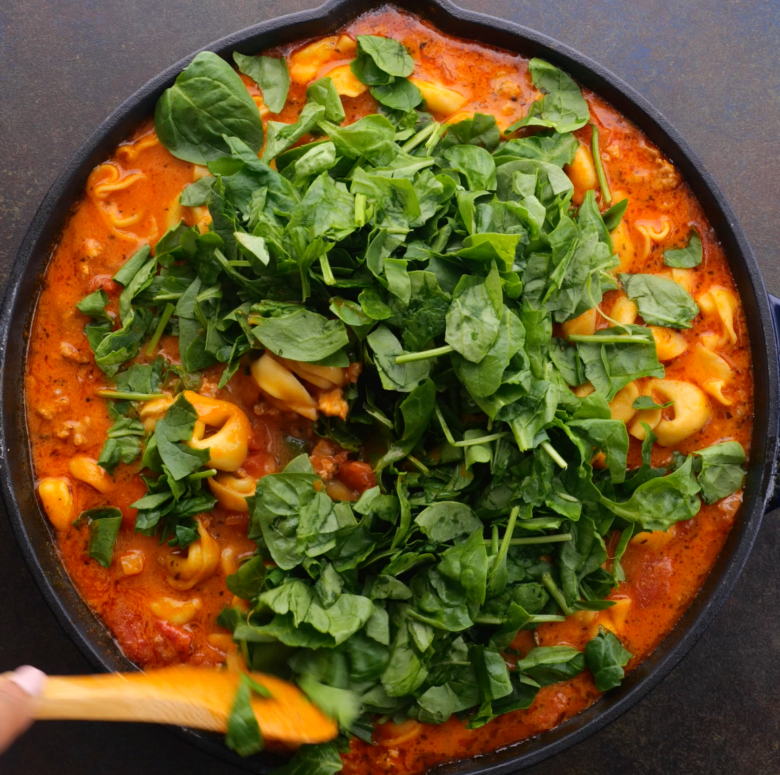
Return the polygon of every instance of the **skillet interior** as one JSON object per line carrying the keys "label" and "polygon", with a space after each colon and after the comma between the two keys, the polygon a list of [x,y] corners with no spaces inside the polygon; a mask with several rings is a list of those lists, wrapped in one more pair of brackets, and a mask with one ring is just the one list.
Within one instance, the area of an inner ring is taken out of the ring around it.
{"label": "skillet interior", "polygon": [[[725,248],[744,305],[753,352],[756,393],[755,430],[743,507],[727,542],[701,592],[671,634],[649,658],[606,698],[560,727],[510,749],[463,762],[443,766],[436,771],[450,773],[509,773],[547,758],[594,733],[630,707],[666,676],[704,631],[729,594],[743,566],[758,531],[772,479],[778,422],[776,349],[766,294],[754,257],[727,201],[685,143],[659,114],[620,80],[583,56],[533,31],[479,14],[464,11],[446,1],[418,3],[413,0],[401,0],[395,4],[423,16],[445,32],[550,60],[570,73],[581,84],[596,91],[641,128],[676,165],[699,200]],[[36,501],[22,402],[26,345],[38,292],[51,247],[64,225],[72,202],[82,194],[88,172],[128,135],[137,121],[151,112],[159,95],[187,63],[190,57],[162,73],[124,103],[97,130],[61,173],[33,220],[13,266],[0,316],[0,464],[0,487],[9,517],[24,555],[42,591],[66,631],[95,666],[102,670],[130,670],[132,665],[77,593],[60,563],[52,537]],[[358,14],[378,4],[370,0],[335,0],[315,10],[264,23],[215,42],[206,48],[224,54],[234,50],[252,54],[269,46],[328,34]],[[276,760],[268,755],[249,761],[241,760],[226,749],[218,737],[186,729],[180,732],[201,748],[255,772],[269,772]]]}

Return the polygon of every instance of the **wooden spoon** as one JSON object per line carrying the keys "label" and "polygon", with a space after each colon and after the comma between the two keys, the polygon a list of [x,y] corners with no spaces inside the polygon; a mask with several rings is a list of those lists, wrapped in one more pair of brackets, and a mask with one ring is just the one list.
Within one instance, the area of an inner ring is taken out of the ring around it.
{"label": "wooden spoon", "polygon": [[[239,684],[240,674],[233,671],[181,666],[174,666],[144,673],[119,673],[89,676],[48,677],[42,695],[35,699],[34,718],[39,719],[121,721],[162,723],[225,732]],[[264,738],[295,745],[320,743],[333,739],[338,733],[337,724],[312,704],[298,688],[283,680],[260,673],[249,674],[272,694],[272,698],[261,698],[253,693],[251,703]]]}

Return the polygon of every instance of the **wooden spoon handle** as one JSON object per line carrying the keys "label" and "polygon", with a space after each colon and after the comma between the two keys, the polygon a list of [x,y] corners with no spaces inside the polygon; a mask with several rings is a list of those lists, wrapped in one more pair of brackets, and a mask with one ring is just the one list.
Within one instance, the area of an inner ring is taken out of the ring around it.
{"label": "wooden spoon handle", "polygon": [[[220,696],[213,698],[211,703],[204,705],[198,692],[183,691],[154,679],[149,680],[151,674],[108,674],[92,676],[49,677],[42,694],[36,701],[34,713],[36,719],[91,720],[166,723],[224,732],[231,705],[228,701],[219,702]],[[239,682],[233,680],[233,696]]]}
{"label": "wooden spoon handle", "polygon": [[[163,723],[224,732],[238,690],[240,673],[184,666],[176,666],[146,673],[108,674],[88,676],[48,677],[42,695],[35,699],[34,718],[39,719],[64,719]],[[336,723],[324,715],[294,686],[272,676],[255,673],[251,676],[271,692],[272,698],[252,697],[252,705],[264,738],[293,744],[316,743],[333,739],[338,731]]]}

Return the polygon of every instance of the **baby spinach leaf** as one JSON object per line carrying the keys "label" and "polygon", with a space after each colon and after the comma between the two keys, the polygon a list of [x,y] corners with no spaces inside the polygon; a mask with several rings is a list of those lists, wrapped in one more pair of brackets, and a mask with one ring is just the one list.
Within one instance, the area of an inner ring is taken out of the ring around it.
{"label": "baby spinach leaf", "polygon": [[[663,377],[665,372],[657,357],[655,343],[652,333],[648,328],[635,325],[598,330],[594,336],[598,338],[605,338],[605,344],[601,344],[597,341],[581,342],[576,345],[588,379],[600,393],[610,401],[620,389],[633,380],[643,376]],[[626,336],[631,338],[625,342]]]}
{"label": "baby spinach leaf", "polygon": [[374,360],[383,386],[388,390],[395,390],[401,392],[410,392],[427,379],[431,369],[430,361],[426,360],[400,364],[396,363],[396,357],[405,354],[401,344],[387,326],[381,325],[367,336],[367,341],[373,353]]}
{"label": "baby spinach leaf", "polygon": [[446,326],[445,341],[470,362],[479,363],[486,355],[498,335],[503,307],[503,296],[498,271],[494,265],[486,279],[482,281],[475,277],[464,276],[453,294],[454,298],[446,317]]}
{"label": "baby spinach leaf", "polygon": [[345,120],[345,114],[341,99],[330,77],[324,77],[310,84],[307,89],[307,99],[320,105],[325,108],[324,118],[328,121],[340,124]]}
{"label": "baby spinach leaf", "polygon": [[586,124],[590,117],[589,109],[579,87],[570,76],[544,60],[535,58],[530,61],[529,67],[534,84],[543,94],[541,99],[533,103],[527,115],[512,125],[506,130],[507,135],[522,127],[529,126],[550,127],[561,133],[568,133],[580,128]]}
{"label": "baby spinach leaf", "polygon": [[236,573],[227,576],[225,581],[228,590],[238,597],[247,600],[251,600],[261,592],[266,573],[264,561],[261,556],[255,556],[242,563]]}
{"label": "baby spinach leaf", "polygon": [[490,153],[482,147],[475,145],[455,145],[446,149],[443,154],[455,170],[463,174],[471,191],[479,191],[486,190],[491,191],[496,189],[496,165]]}
{"label": "baby spinach leaf", "polygon": [[399,410],[403,423],[403,431],[400,438],[391,444],[383,457],[376,463],[375,470],[378,473],[391,464],[397,462],[410,454],[427,428],[433,415],[436,398],[436,388],[434,383],[430,378],[410,391],[408,396],[399,404]]}
{"label": "baby spinach leaf", "polygon": [[501,140],[500,132],[495,117],[489,114],[475,113],[472,117],[447,126],[447,132],[441,145],[445,149],[455,145],[473,145],[481,147],[492,153],[496,150]]}
{"label": "baby spinach leaf", "polygon": [[674,402],[670,401],[663,404],[657,404],[653,398],[649,396],[640,396],[635,399],[632,405],[632,408],[640,410],[644,410],[663,409],[672,406]]}
{"label": "baby spinach leaf", "polygon": [[426,536],[436,543],[447,543],[465,535],[470,535],[476,530],[481,529],[481,522],[468,505],[458,502],[438,502],[422,511],[415,519],[415,523]]}
{"label": "baby spinach leaf", "polygon": [[370,86],[376,86],[391,83],[395,77],[404,78],[410,75],[414,69],[414,61],[401,43],[390,38],[370,35],[358,35],[357,40],[357,57],[351,64],[352,73],[362,82]]}
{"label": "baby spinach leaf", "polygon": [[607,230],[611,232],[614,231],[620,223],[630,201],[626,198],[614,204],[606,211],[601,215]]}
{"label": "baby spinach leaf", "polygon": [[396,78],[392,83],[372,86],[370,90],[372,96],[381,104],[392,109],[407,112],[417,107],[422,101],[422,95],[418,87],[406,78]]}
{"label": "baby spinach leaf", "polygon": [[351,691],[341,688],[335,688],[321,683],[309,673],[298,678],[297,682],[299,687],[309,699],[313,703],[327,716],[337,721],[341,730],[347,730],[360,714],[361,706],[358,697]]}
{"label": "baby spinach leaf", "polygon": [[328,320],[323,316],[309,311],[301,307],[289,314],[281,316],[249,318],[257,324],[252,329],[253,336],[273,353],[282,357],[309,363],[314,363],[335,353],[347,345],[349,340],[344,324],[339,320]]}
{"label": "baby spinach leaf", "polygon": [[629,298],[637,304],[640,314],[647,324],[652,325],[682,328],[691,328],[693,319],[699,314],[699,307],[687,291],[674,281],[649,274],[620,274],[619,278]]}
{"label": "baby spinach leaf", "polygon": [[176,157],[197,164],[204,164],[225,155],[229,150],[223,135],[236,136],[255,151],[259,151],[263,142],[263,127],[259,112],[240,78],[226,62],[213,52],[200,52],[177,78],[173,86],[166,90],[158,101],[155,113],[155,129],[162,144]]}
{"label": "baby spinach leaf", "polygon": [[192,207],[202,206],[208,204],[212,187],[217,179],[212,176],[203,176],[193,183],[184,188],[179,198],[180,205]]}
{"label": "baby spinach leaf", "polygon": [[86,522],[89,527],[89,536],[87,552],[89,557],[96,560],[102,567],[107,568],[111,565],[114,547],[122,521],[122,512],[116,507],[101,507],[87,510],[81,513],[76,522],[80,524]]}
{"label": "baby spinach leaf", "polygon": [[97,321],[113,322],[111,318],[106,311],[105,308],[109,301],[107,294],[101,289],[90,294],[80,301],[76,306],[79,311]]}
{"label": "baby spinach leaf", "polygon": [[702,492],[702,497],[707,504],[711,504],[738,491],[743,486],[745,475],[744,465],[746,460],[745,452],[741,444],[735,441],[725,441],[693,453],[701,458],[701,469],[698,475],[698,482]]}
{"label": "baby spinach leaf", "polygon": [[663,251],[664,264],[671,267],[680,268],[693,268],[701,265],[703,258],[703,251],[701,238],[695,228],[691,228],[687,244],[681,248]]}
{"label": "baby spinach leaf", "polygon": [[600,626],[598,635],[588,642],[585,651],[585,657],[588,667],[591,671],[598,691],[605,692],[620,685],[624,676],[624,667],[632,656],[622,645],[619,639],[611,632]]}
{"label": "baby spinach leaf", "polygon": [[283,56],[279,58],[260,56],[246,56],[234,51],[233,58],[240,72],[250,77],[261,89],[264,103],[272,113],[276,114],[280,113],[286,102],[290,81],[286,60]]}
{"label": "baby spinach leaf", "polygon": [[145,429],[139,420],[128,417],[119,416],[107,433],[107,437],[97,462],[102,467],[111,475],[120,462],[128,464],[134,461],[140,453],[140,440],[145,434]]}
{"label": "baby spinach leaf", "polygon": [[263,750],[264,742],[260,728],[251,705],[251,685],[248,676],[242,675],[239,683],[239,687],[228,720],[225,741],[229,748],[236,751],[242,757],[250,756]]}
{"label": "baby spinach leaf", "polygon": [[693,458],[689,457],[683,465],[671,474],[651,479],[638,486],[628,501],[617,503],[602,495],[601,502],[612,512],[629,522],[637,522],[644,530],[666,530],[674,523],[692,518],[700,511],[701,503],[699,496],[700,488],[693,471]]}
{"label": "baby spinach leaf", "polygon": [[275,775],[335,775],[341,771],[343,765],[337,748],[334,742],[316,745],[305,745],[298,749],[288,763],[275,771]]}
{"label": "baby spinach leaf", "polygon": [[575,136],[569,133],[563,134],[554,132],[550,133],[541,133],[530,137],[511,139],[494,154],[497,166],[518,159],[533,159],[561,167],[572,162],[579,143]]}
{"label": "baby spinach leaf", "polygon": [[208,450],[193,449],[182,443],[191,439],[198,413],[182,393],[176,400],[167,411],[163,418],[156,423],[154,435],[158,451],[164,465],[172,478],[177,481],[191,474],[203,465],[209,458]]}

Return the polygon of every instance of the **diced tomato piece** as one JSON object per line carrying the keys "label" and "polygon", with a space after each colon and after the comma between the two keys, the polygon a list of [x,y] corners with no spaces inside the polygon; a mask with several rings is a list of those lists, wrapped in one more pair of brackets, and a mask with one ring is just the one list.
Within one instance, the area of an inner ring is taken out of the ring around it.
{"label": "diced tomato piece", "polygon": [[359,461],[346,461],[340,467],[337,476],[337,478],[351,488],[361,493],[377,485],[372,467],[367,463]]}
{"label": "diced tomato piece", "polygon": [[277,473],[278,469],[276,460],[272,454],[267,452],[258,452],[247,457],[242,466],[243,470],[254,479],[259,479],[269,474]]}

